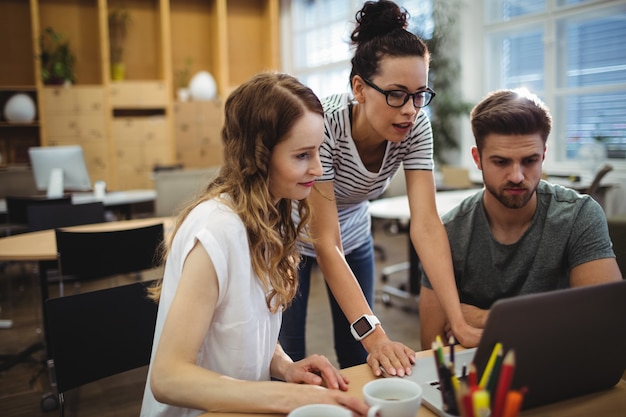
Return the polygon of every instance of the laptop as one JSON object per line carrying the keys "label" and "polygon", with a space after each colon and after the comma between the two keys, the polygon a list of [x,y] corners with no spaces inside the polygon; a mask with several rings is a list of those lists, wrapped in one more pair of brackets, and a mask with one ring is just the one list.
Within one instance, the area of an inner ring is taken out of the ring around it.
{"label": "laptop", "polygon": [[[495,344],[501,342],[504,354],[511,349],[515,350],[516,364],[511,389],[527,388],[522,407],[527,409],[610,388],[618,384],[626,367],[626,281],[613,283],[559,290],[504,299],[494,303],[478,348],[455,352],[455,371],[458,377],[473,361],[480,379]],[[423,404],[440,416],[450,416],[444,412],[434,357],[420,358],[416,363],[412,375],[404,377],[420,384],[424,391]]]}

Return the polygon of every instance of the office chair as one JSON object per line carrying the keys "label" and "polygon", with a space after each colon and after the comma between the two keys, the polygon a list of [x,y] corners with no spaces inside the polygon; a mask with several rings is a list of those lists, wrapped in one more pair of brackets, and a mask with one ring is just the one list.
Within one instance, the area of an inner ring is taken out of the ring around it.
{"label": "office chair", "polygon": [[160,217],[171,216],[177,213],[179,209],[205,189],[213,177],[217,175],[220,169],[218,166],[201,169],[174,170],[168,171],[155,171],[153,177],[157,194],[155,202],[155,216]]}
{"label": "office chair", "polygon": [[59,228],[86,224],[101,223],[106,221],[104,204],[101,202],[70,205],[29,205],[27,208],[27,218],[29,231],[35,231]]}
{"label": "office chair", "polygon": [[[25,209],[26,215],[19,220],[26,220],[27,229],[32,232],[36,231],[83,224],[105,222],[104,207],[101,202],[77,205],[72,205],[69,198],[64,199],[46,200],[36,200],[38,202],[30,205],[31,199],[16,199],[18,207],[20,205],[20,216]],[[0,355],[0,371],[6,370],[19,363],[34,361],[32,355],[43,348],[43,343],[37,342],[15,354],[9,355]],[[53,270],[47,270],[48,283],[53,282],[58,278],[58,274]],[[62,294],[62,287],[60,283],[60,293]],[[46,203],[38,204],[43,201]]]}
{"label": "office chair", "polygon": [[112,231],[94,231],[88,232],[67,230],[59,228],[55,230],[57,249],[57,260],[61,290],[63,286],[63,281],[67,276],[79,281],[140,272],[145,270],[152,269],[158,266],[159,250],[163,240],[163,223],[153,225]]}
{"label": "office chair", "polygon": [[50,356],[48,362],[52,386],[57,396],[61,416],[65,416],[65,394],[69,391],[98,380],[138,368],[149,364],[151,354],[157,311],[157,303],[147,298],[146,288],[152,281],[133,283],[116,287],[46,300],[45,307],[47,319]]}
{"label": "office chair", "polygon": [[590,185],[587,189],[585,193],[589,195],[593,198],[604,208],[604,193],[600,185],[602,180],[609,172],[613,170],[613,166],[610,164],[604,164],[598,171],[595,175]]}

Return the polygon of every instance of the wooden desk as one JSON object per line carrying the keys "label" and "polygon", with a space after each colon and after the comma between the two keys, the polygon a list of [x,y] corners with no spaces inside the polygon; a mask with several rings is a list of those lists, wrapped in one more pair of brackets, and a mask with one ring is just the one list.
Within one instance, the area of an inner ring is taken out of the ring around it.
{"label": "wooden desk", "polygon": [[[55,230],[43,230],[45,231],[32,232],[0,238],[0,261],[56,261],[57,257]],[[73,226],[64,229],[80,231],[111,231],[151,225],[159,223],[164,223],[166,231],[173,226],[174,218],[164,217],[159,218],[148,218],[99,223],[90,225]]]}
{"label": "wooden desk", "polygon": [[[609,390],[580,397],[533,409],[523,411],[519,416],[526,417],[586,417],[594,415],[599,416],[614,416],[623,415],[626,408],[626,381],[622,380],[615,387]],[[375,379],[367,363],[344,369],[343,372],[350,380],[348,393],[362,399],[362,387],[368,382]],[[260,414],[230,413],[204,413],[199,417],[249,417],[260,416]],[[416,417],[433,417],[437,415],[422,404]],[[417,358],[432,357],[432,350],[417,352]],[[284,417],[284,414],[262,414],[268,417]]]}

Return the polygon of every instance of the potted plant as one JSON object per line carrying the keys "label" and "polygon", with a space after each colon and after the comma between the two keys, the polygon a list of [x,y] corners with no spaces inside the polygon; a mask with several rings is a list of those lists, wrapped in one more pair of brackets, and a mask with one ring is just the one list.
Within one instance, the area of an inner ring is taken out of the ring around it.
{"label": "potted plant", "polygon": [[[463,5],[459,0],[438,0],[433,2],[432,18],[434,22],[434,26],[431,37],[424,33],[417,33],[427,43],[431,56],[429,82],[437,93],[436,97],[430,105],[434,147],[434,159],[439,163],[444,163],[444,150],[459,149],[458,139],[461,119],[468,116],[474,104],[462,100],[459,85],[461,66],[456,49],[458,41],[458,18]],[[425,24],[418,27],[428,27]]]}
{"label": "potted plant", "polygon": [[179,101],[188,101],[190,97],[189,86],[191,66],[192,66],[192,58],[187,58],[184,65],[182,69],[176,71],[177,97]]}
{"label": "potted plant", "polygon": [[47,27],[40,36],[40,49],[41,77],[44,84],[58,85],[75,83],[76,79],[74,68],[76,58],[69,45],[69,42],[63,34],[58,33],[50,27]]}
{"label": "potted plant", "polygon": [[123,8],[117,8],[110,11],[108,19],[110,46],[111,78],[113,80],[123,80],[125,77],[125,65],[123,61],[124,43],[126,39],[131,19],[130,15],[127,9]]}

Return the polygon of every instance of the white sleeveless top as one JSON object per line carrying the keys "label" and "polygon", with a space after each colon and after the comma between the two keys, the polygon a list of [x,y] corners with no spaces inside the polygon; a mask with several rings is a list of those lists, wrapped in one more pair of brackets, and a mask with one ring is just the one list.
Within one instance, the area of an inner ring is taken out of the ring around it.
{"label": "white sleeveless top", "polygon": [[[282,312],[272,314],[266,306],[265,292],[252,268],[246,231],[239,217],[225,204],[214,199],[200,204],[191,211],[177,232],[165,266],[163,285],[156,325],[152,356],[156,350],[164,323],[178,285],[184,262],[196,241],[200,242],[211,258],[217,272],[219,295],[213,319],[197,356],[198,365],[224,375],[243,380],[270,380],[270,365],[278,339],[282,316]],[[185,409],[156,402],[149,386],[149,374],[144,394],[141,416],[194,416],[201,414],[202,410]]]}

